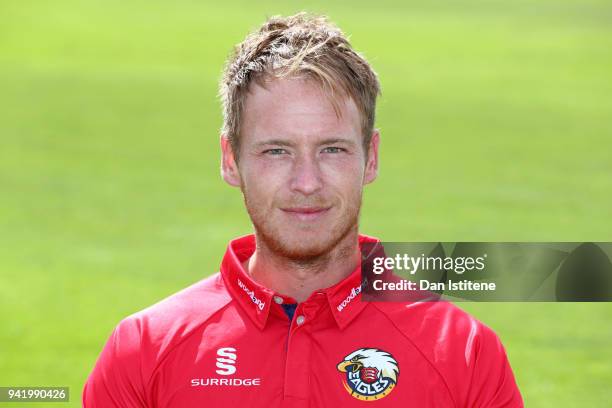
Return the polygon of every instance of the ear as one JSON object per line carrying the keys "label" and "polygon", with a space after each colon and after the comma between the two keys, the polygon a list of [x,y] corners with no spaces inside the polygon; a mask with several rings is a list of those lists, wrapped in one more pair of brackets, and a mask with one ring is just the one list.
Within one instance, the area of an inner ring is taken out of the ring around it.
{"label": "ear", "polygon": [[380,140],[380,134],[378,130],[374,130],[370,141],[367,160],[364,175],[364,180],[363,185],[368,184],[372,182],[376,179],[378,172],[378,151]]}
{"label": "ear", "polygon": [[224,181],[230,185],[238,187],[241,185],[241,181],[238,166],[236,162],[234,153],[230,142],[226,135],[222,134],[220,138],[220,143],[222,156],[221,159],[221,175]]}

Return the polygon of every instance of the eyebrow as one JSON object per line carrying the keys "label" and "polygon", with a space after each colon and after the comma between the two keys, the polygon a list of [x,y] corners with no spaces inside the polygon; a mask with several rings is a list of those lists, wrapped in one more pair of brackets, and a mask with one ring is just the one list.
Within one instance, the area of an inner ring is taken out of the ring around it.
{"label": "eyebrow", "polygon": [[[269,139],[271,140],[266,140],[255,144],[255,147],[261,147],[271,145],[284,146],[288,146],[290,147],[295,146],[295,143],[289,140],[279,139]],[[326,145],[338,143],[344,143],[351,146],[355,145],[354,141],[344,138],[337,137],[333,138],[328,138],[323,140],[319,142],[319,145]]]}
{"label": "eyebrow", "polygon": [[325,139],[319,144],[323,145],[339,143],[344,143],[352,146],[356,143],[352,140],[344,138],[327,138],[329,139]]}
{"label": "eyebrow", "polygon": [[270,145],[289,146],[293,146],[294,144],[293,142],[285,140],[279,139],[269,139],[271,140],[266,140],[255,144],[255,147],[261,147]]}

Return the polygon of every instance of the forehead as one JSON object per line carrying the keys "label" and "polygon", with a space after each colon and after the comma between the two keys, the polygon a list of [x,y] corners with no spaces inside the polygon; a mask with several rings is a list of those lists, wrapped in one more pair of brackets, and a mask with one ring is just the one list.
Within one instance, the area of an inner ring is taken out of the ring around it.
{"label": "forehead", "polygon": [[297,78],[276,78],[268,81],[262,86],[256,82],[252,83],[245,101],[242,128],[243,142],[256,141],[266,137],[300,139],[306,139],[310,141],[332,137],[361,138],[360,114],[353,100],[345,96],[336,96],[337,113],[330,98],[317,82],[309,79]]}

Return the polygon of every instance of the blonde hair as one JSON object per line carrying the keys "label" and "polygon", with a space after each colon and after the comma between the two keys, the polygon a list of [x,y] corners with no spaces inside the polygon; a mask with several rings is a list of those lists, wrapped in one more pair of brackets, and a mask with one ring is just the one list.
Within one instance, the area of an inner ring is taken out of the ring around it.
{"label": "blonde hair", "polygon": [[338,117],[340,113],[338,96],[351,97],[360,113],[364,147],[367,152],[374,126],[376,98],[380,93],[380,85],[376,74],[362,55],[353,50],[347,38],[338,27],[329,22],[327,18],[302,12],[292,16],[285,17],[275,16],[270,18],[257,30],[248,35],[245,40],[236,46],[226,64],[220,86],[220,96],[222,101],[224,121],[221,131],[229,140],[236,157],[239,150],[241,118],[250,84],[253,80],[262,86],[265,79],[304,75],[310,79],[314,79],[322,88],[328,96]]}

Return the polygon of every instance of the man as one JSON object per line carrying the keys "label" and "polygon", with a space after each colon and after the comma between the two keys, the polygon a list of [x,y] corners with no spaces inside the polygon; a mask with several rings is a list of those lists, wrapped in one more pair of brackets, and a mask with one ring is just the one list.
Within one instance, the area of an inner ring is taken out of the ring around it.
{"label": "man", "polygon": [[366,401],[377,407],[521,407],[522,401],[502,345],[492,331],[451,304],[443,302],[379,303],[360,301],[360,245],[378,241],[357,232],[363,186],[377,177],[380,135],[374,128],[375,101],[379,92],[378,78],[367,62],[351,48],[341,31],[321,17],[300,14],[285,18],[272,18],[237,47],[226,68],[220,89],[225,112],[221,139],[222,177],[229,184],[240,188],[256,233],[230,241],[221,265],[220,272],[122,321],[113,332],[82,392],[84,407],[226,407],[236,403],[250,407],[339,407],[362,406]]}

